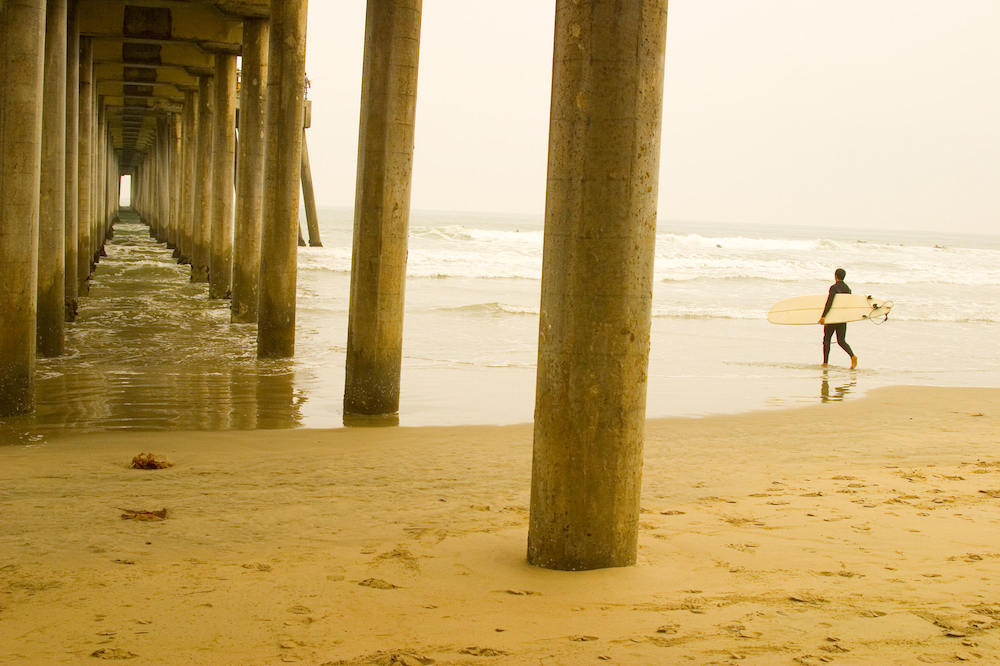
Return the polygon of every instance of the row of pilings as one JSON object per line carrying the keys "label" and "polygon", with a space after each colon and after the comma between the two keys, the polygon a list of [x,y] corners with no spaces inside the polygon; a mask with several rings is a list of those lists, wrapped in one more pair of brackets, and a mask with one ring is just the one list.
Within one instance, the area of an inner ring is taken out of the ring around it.
{"label": "row of pilings", "polygon": [[[528,561],[542,567],[574,570],[634,564],[636,560],[648,359],[667,10],[667,0],[557,0],[528,551]],[[233,321],[258,323],[258,357],[291,356],[294,348],[296,263],[303,104],[305,0],[271,0],[270,20],[244,29],[239,153],[234,161],[232,136],[233,65],[224,53],[185,95],[180,115],[163,117],[146,159],[135,169],[133,200],[156,234],[176,248],[179,259],[190,262],[192,279],[208,281],[212,298],[232,297]],[[403,310],[421,0],[369,0],[366,29],[344,410],[347,414],[374,415],[398,412]],[[58,268],[40,268],[38,213],[42,148],[42,45],[46,44],[45,0],[0,0],[0,62],[4,99],[0,106],[2,257],[7,274],[0,301],[4,321],[0,328],[0,409],[7,413],[29,409],[36,326],[36,270],[62,276]],[[79,112],[63,111],[80,129],[80,151],[57,181],[68,184],[76,171],[79,212],[71,232],[68,212],[56,216],[73,240],[58,252],[65,267],[87,265],[73,281],[79,290],[113,218],[119,167],[109,141],[99,98],[85,94],[86,44],[81,40]],[[227,199],[236,162],[235,203]],[[235,229],[225,226],[232,209]],[[70,244],[80,249],[68,260]]]}
{"label": "row of pilings", "polygon": [[80,33],[81,13],[87,5],[77,0],[5,0],[0,3],[0,254],[5,286],[0,292],[0,417],[33,410],[34,356],[58,356],[64,352],[66,322],[72,322],[117,216],[121,175],[131,175],[131,203],[159,239],[173,246],[180,261],[191,265],[191,281],[208,282],[210,298],[233,298],[233,322],[260,323],[259,357],[290,357],[294,352],[296,249],[299,240],[298,193],[303,132],[306,0],[273,0],[270,18],[245,18],[242,28],[243,84],[240,89],[241,118],[239,168],[236,160],[237,53],[223,48],[213,54],[214,67],[186,67],[199,83],[186,87],[180,109],[153,109],[155,129],[126,164],[122,142],[134,141],[141,129],[114,115],[122,110],[108,104],[95,84],[94,38]]}

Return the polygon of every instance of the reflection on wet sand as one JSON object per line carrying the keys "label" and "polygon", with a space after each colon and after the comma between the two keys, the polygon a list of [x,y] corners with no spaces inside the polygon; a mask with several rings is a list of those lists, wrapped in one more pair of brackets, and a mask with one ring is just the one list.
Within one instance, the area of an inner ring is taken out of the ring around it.
{"label": "reflection on wet sand", "polygon": [[821,387],[821,399],[822,403],[843,401],[853,391],[857,384],[856,377],[852,374],[850,379],[845,378],[840,380],[831,387],[829,376],[829,371],[824,369]]}
{"label": "reflection on wet sand", "polygon": [[190,284],[187,267],[177,265],[169,250],[148,236],[148,227],[135,223],[118,223],[106,257],[97,268],[89,296],[81,298],[79,320],[67,326],[67,354],[61,357],[38,360],[35,386],[36,411],[32,414],[0,419],[0,445],[38,440],[47,431],[68,428],[80,431],[124,429],[149,430],[209,430],[301,427],[301,406],[305,399],[297,383],[294,361],[256,361],[254,327],[229,323],[228,301],[209,301],[205,284]]}

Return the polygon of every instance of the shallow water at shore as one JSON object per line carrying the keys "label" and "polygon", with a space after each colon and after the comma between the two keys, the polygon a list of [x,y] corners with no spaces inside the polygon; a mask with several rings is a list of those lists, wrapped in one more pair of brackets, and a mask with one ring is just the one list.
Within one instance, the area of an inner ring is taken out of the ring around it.
{"label": "shallow water at shore", "polygon": [[[37,361],[36,414],[0,420],[0,444],[29,441],[52,429],[96,430],[135,429],[205,430],[341,426],[349,288],[350,216],[344,209],[321,209],[325,247],[299,250],[296,358],[280,361],[257,361],[254,326],[230,324],[228,301],[208,299],[207,285],[190,283],[188,266],[177,265],[168,248],[155,242],[142,224],[121,221],[95,274],[89,296],[81,298],[78,321],[67,326],[67,355]],[[819,366],[819,327],[770,326],[763,318],[767,302],[792,290],[823,289],[823,283],[801,285],[732,276],[713,279],[688,275],[682,280],[655,283],[647,416],[700,416],[850,399],[873,387],[894,384],[1000,386],[1000,360],[993,344],[1000,323],[991,320],[991,284],[953,285],[954,301],[981,312],[979,322],[952,317],[943,305],[934,310],[941,316],[929,320],[913,308],[919,291],[944,293],[945,287],[898,284],[874,287],[900,301],[900,316],[879,327],[866,322],[850,326],[849,340],[862,360],[857,371],[848,371],[846,355],[834,346],[829,369]],[[405,426],[527,422],[533,414],[540,281],[531,277],[531,253],[540,254],[538,220],[530,217],[413,213],[413,273],[407,282],[400,424]],[[719,268],[719,245],[675,231],[657,255],[675,253],[673,271],[702,262],[706,277]],[[748,256],[765,244],[773,265],[794,266],[801,238],[749,242],[732,229],[715,234]],[[492,258],[483,275],[466,275],[477,254]],[[817,252],[835,253],[823,261],[847,261],[821,242]],[[677,239],[692,250],[686,255],[669,245]],[[995,280],[985,268],[971,282]],[[843,243],[843,253],[856,253],[855,247]],[[494,246],[511,247],[506,258]]]}

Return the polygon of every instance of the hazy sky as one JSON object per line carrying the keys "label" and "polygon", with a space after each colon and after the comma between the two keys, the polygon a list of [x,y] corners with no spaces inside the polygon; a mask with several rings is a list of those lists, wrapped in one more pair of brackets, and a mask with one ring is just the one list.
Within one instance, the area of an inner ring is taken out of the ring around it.
{"label": "hazy sky", "polygon": [[[1000,0],[669,0],[659,205],[659,221],[686,220],[917,229],[1000,233]],[[555,0],[424,0],[418,85],[412,209],[542,213],[544,206]],[[309,10],[307,72],[312,81],[313,123],[307,134],[319,205],[352,206],[354,196],[366,0],[312,0]]]}

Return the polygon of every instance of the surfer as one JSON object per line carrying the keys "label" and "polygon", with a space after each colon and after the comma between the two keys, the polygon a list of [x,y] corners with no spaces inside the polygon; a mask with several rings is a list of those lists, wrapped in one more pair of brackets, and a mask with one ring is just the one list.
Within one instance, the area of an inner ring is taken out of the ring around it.
{"label": "surfer", "polygon": [[847,323],[825,324],[825,318],[832,306],[836,294],[841,293],[850,294],[852,289],[843,281],[846,276],[846,271],[839,267],[835,272],[835,283],[829,288],[829,295],[818,323],[824,325],[823,358],[823,367],[828,365],[832,336],[836,333],[838,345],[851,357],[851,369],[856,368],[858,359],[846,341]]}

